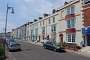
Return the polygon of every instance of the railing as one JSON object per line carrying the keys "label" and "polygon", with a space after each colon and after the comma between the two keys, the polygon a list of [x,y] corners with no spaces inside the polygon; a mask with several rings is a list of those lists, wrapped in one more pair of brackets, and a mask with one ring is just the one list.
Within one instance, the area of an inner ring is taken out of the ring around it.
{"label": "railing", "polygon": [[77,50],[81,49],[81,47],[74,43],[63,43],[64,48],[67,49],[74,50],[75,51],[79,51]]}

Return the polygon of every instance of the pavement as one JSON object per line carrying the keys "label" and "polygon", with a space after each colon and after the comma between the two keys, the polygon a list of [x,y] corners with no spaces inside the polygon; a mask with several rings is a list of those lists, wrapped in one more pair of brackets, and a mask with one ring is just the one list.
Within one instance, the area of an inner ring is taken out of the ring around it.
{"label": "pavement", "polygon": [[80,54],[86,57],[90,58],[90,46],[86,46],[88,47],[83,47],[82,49],[78,51],[78,54]]}
{"label": "pavement", "polygon": [[42,48],[41,46],[29,43],[23,42],[21,42],[22,51],[14,52],[9,52],[7,53],[8,57],[8,59],[6,60],[90,60],[90,59],[83,56],[81,56],[77,54],[70,53],[66,52],[67,53],[61,52],[56,52]]}
{"label": "pavement", "polygon": [[6,56],[6,60],[15,60],[15,59],[12,54],[12,53],[7,50],[7,47],[5,51]]}
{"label": "pavement", "polygon": [[66,52],[77,54],[84,57],[90,58],[90,46],[86,46],[88,47],[84,47],[78,51],[68,50],[70,49],[65,49],[65,51],[68,51]]}

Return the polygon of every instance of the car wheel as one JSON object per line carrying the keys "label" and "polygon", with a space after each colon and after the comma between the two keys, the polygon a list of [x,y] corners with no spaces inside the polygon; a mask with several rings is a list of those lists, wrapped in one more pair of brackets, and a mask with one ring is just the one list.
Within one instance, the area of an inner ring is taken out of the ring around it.
{"label": "car wheel", "polygon": [[9,52],[11,52],[13,51],[9,49]]}
{"label": "car wheel", "polygon": [[21,49],[18,49],[18,51],[21,51]]}

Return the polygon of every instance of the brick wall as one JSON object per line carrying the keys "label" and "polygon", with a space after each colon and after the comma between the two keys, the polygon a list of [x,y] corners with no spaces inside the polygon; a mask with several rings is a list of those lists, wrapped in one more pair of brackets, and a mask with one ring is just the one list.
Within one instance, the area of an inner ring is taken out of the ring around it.
{"label": "brick wall", "polygon": [[85,8],[88,8],[83,11],[84,13],[84,26],[87,26],[85,27],[90,26],[90,7],[87,7],[89,8],[85,7]]}

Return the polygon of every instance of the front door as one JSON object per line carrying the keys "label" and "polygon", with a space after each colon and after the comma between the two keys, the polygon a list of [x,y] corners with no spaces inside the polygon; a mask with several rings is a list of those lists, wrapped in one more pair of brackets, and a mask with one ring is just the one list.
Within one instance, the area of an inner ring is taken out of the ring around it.
{"label": "front door", "polygon": [[63,34],[61,34],[59,35],[60,39],[60,44],[62,47],[63,43]]}
{"label": "front door", "polygon": [[87,35],[86,40],[87,38],[87,45],[90,46],[90,35]]}

